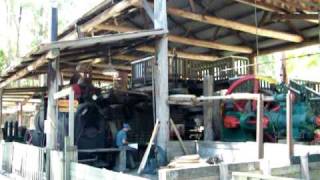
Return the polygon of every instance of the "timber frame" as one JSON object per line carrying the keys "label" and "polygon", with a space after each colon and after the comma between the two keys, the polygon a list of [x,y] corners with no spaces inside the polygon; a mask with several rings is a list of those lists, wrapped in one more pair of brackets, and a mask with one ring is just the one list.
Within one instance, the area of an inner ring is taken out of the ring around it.
{"label": "timber frame", "polygon": [[[310,45],[319,44],[318,38],[319,34],[319,23],[314,14],[318,12],[320,5],[311,0],[304,0],[294,3],[283,0],[277,0],[275,4],[265,0],[219,0],[211,1],[173,0],[169,1],[157,0],[152,1],[144,0],[126,0],[116,1],[106,0],[74,22],[58,36],[58,42],[43,44],[22,58],[20,64],[10,68],[0,77],[0,87],[6,95],[6,87],[12,82],[24,78],[46,73],[48,63],[57,60],[59,64],[58,69],[65,77],[70,78],[78,64],[85,64],[92,67],[92,80],[113,81],[111,77],[102,75],[102,69],[106,64],[105,60],[107,48],[111,48],[113,62],[118,71],[131,72],[130,62],[152,55],[156,57],[155,69],[156,105],[156,118],[159,118],[160,126],[158,140],[159,145],[165,149],[168,139],[169,124],[168,97],[168,58],[175,57],[182,59],[201,61],[214,61],[222,57],[230,55],[244,56],[253,59],[258,51],[264,54]],[[16,97],[21,97],[23,102],[27,102],[34,94],[24,98],[16,92]],[[255,44],[258,39],[259,44]]]}

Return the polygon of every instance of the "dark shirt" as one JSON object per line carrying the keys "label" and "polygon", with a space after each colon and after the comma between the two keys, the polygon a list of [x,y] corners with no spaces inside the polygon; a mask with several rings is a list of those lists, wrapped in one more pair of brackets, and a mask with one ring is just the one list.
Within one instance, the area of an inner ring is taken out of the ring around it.
{"label": "dark shirt", "polygon": [[117,133],[116,138],[116,145],[117,147],[121,147],[125,145],[127,144],[122,143],[127,140],[127,132],[123,130],[121,130]]}

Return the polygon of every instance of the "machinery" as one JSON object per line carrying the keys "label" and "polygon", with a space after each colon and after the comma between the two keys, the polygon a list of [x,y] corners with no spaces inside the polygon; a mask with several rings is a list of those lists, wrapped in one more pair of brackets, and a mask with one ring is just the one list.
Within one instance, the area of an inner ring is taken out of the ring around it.
{"label": "machinery", "polygon": [[[228,89],[226,94],[230,94],[236,92],[242,92],[261,93],[267,96],[272,96],[274,100],[271,102],[264,102],[264,114],[263,119],[264,137],[264,141],[269,142],[275,142],[285,137],[286,135],[286,95],[288,91],[292,91],[293,109],[292,115],[293,129],[293,138],[298,141],[310,141],[319,136],[316,130],[320,125],[320,115],[316,113],[315,108],[311,106],[311,102],[319,100],[319,98],[313,98],[319,95],[318,93],[309,88],[294,81],[290,81],[290,85],[278,84],[273,80],[269,78],[247,75],[235,81]],[[257,105],[256,101],[243,100],[239,101],[229,101],[224,104],[223,115],[223,127],[221,136],[221,140],[226,141],[240,141],[255,140],[256,132],[256,111]]]}

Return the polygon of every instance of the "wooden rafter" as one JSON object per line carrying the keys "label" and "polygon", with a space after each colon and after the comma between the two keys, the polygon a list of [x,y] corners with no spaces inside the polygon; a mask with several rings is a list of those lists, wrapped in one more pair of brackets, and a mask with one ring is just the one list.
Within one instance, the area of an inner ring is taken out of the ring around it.
{"label": "wooden rafter", "polygon": [[[247,47],[239,46],[228,45],[220,43],[192,38],[188,38],[180,36],[174,35],[169,35],[171,34],[168,35],[169,41],[182,44],[207,48],[212,49],[225,50],[233,52],[244,53],[248,54],[252,53],[252,49]],[[99,30],[104,30],[116,32],[129,32],[136,31],[140,30],[135,28],[124,26],[117,26],[106,24],[102,25],[99,25],[95,27]]]}
{"label": "wooden rafter", "polygon": [[304,40],[301,36],[294,34],[263,28],[258,28],[252,25],[250,25],[234,21],[224,19],[213,16],[203,15],[175,8],[168,8],[168,12],[169,14],[177,16],[196,21],[223,27],[252,34],[261,36],[288,41],[293,42],[301,42]]}
{"label": "wooden rafter", "polygon": [[290,12],[307,11],[316,12],[320,9],[319,4],[320,2],[316,0],[271,0],[273,1],[267,0],[236,0],[236,1],[249,4],[254,4],[258,7],[262,7],[266,9],[266,10],[275,9],[280,9],[285,11]]}
{"label": "wooden rafter", "polygon": [[[80,30],[81,32],[85,32],[102,23],[112,18],[119,16],[125,10],[131,7],[140,3],[140,0],[124,0],[119,2],[113,6],[109,8],[104,11],[87,22],[85,23],[80,25]],[[71,39],[76,35],[76,31],[74,31],[70,33],[66,36],[62,38],[64,39]]]}
{"label": "wooden rafter", "polygon": [[[256,0],[258,1],[252,0],[233,0],[247,5],[249,5],[260,9],[271,12],[275,12],[281,15],[285,15],[289,13],[287,12],[292,13],[287,16],[292,16],[291,18],[298,15],[296,15],[292,14],[297,12],[296,11],[291,8],[285,7],[281,5],[280,6],[278,5],[272,4],[272,1],[268,3],[265,2],[265,0]],[[307,19],[301,19],[308,22],[317,24],[319,23],[318,20],[311,19],[305,18]],[[288,4],[286,5],[292,4],[294,3],[287,2],[283,2],[286,3]],[[320,6],[318,4],[318,7],[316,11],[318,11]],[[280,0],[276,0],[273,2],[279,1]],[[304,12],[306,11],[302,10],[300,11]],[[312,1],[310,0],[304,0],[307,1]],[[296,1],[294,0],[289,0],[292,1]],[[297,0],[300,1],[302,0]],[[278,3],[280,2],[276,2]],[[302,13],[301,15],[303,15]]]}
{"label": "wooden rafter", "polygon": [[30,64],[25,68],[19,71],[12,76],[8,78],[4,81],[0,83],[0,88],[2,88],[9,84],[9,83],[19,79],[23,77],[29,73],[30,72],[47,63],[48,61],[47,57],[46,59],[47,54],[44,55],[32,63]]}

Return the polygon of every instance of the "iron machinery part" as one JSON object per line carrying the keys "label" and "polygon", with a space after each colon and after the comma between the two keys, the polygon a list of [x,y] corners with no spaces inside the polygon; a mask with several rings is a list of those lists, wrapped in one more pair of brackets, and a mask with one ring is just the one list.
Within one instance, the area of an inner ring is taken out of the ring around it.
{"label": "iron machinery part", "polygon": [[[274,96],[274,101],[271,103],[264,103],[264,115],[263,119],[264,135],[265,140],[275,141],[286,136],[286,93],[290,90],[284,84],[280,84],[271,86],[274,81],[264,78],[251,75],[241,78],[231,85],[226,94],[237,92],[265,93],[265,94]],[[231,141],[236,141],[255,140],[256,118],[256,103],[253,101],[227,101],[224,106],[224,110],[223,114],[224,118],[224,126],[222,132],[222,140]],[[304,87],[295,87],[302,93],[300,94],[292,93],[293,105],[292,117],[293,119],[293,136],[295,140],[304,141],[312,141],[317,134],[315,134],[315,130],[320,124],[320,119],[311,106],[305,95],[301,90]],[[266,81],[270,84],[266,84],[262,81]],[[260,88],[262,84],[264,87]]]}

